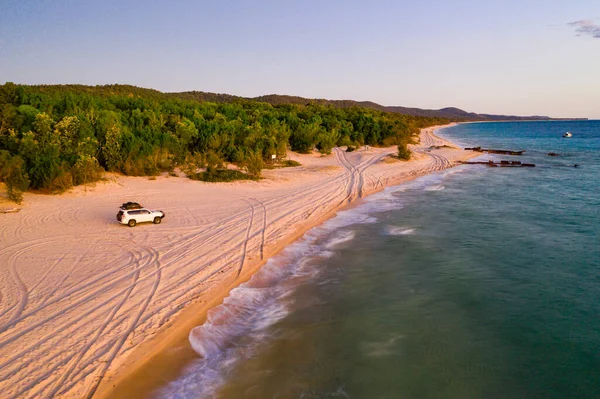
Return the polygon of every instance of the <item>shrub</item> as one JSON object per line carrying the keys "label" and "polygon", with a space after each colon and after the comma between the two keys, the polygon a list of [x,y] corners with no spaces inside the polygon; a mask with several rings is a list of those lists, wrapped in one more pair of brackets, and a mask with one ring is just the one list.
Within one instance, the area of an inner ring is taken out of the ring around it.
{"label": "shrub", "polygon": [[214,152],[213,151],[209,151],[206,155],[205,160],[206,158],[206,166],[207,172],[212,172],[223,168],[223,162],[221,158]]}
{"label": "shrub", "polygon": [[73,177],[70,171],[61,173],[51,181],[48,188],[53,192],[59,192],[57,193],[63,192],[73,187]]}
{"label": "shrub", "polygon": [[81,155],[71,170],[73,177],[73,181],[75,185],[85,184],[96,181],[100,180],[103,171],[98,162],[94,157],[87,155]]}
{"label": "shrub", "polygon": [[254,152],[255,151],[251,151],[246,155],[245,164],[247,170],[250,175],[258,178],[261,174],[261,172],[264,166],[264,163],[261,155],[258,151]]}
{"label": "shrub", "polygon": [[294,160],[285,160],[280,163],[281,165],[281,167],[293,167],[300,166],[302,165],[298,162]]}
{"label": "shrub", "polygon": [[283,160],[273,163],[265,163],[264,168],[265,169],[273,169],[291,167],[301,166],[302,165],[298,162],[293,160]]}
{"label": "shrub", "polygon": [[122,170],[123,173],[129,176],[141,176],[145,173],[143,160],[135,156],[138,154],[130,154],[127,158],[123,163]]}
{"label": "shrub", "polygon": [[203,154],[199,153],[195,153],[193,154],[188,154],[183,165],[180,166],[181,170],[185,175],[189,177],[196,174],[197,169],[206,167],[206,165]]}
{"label": "shrub", "polygon": [[258,177],[243,173],[237,170],[225,169],[218,169],[210,172],[206,171],[206,172],[195,173],[187,176],[191,179],[194,180],[209,182],[229,182],[239,180],[258,180]]}
{"label": "shrub", "polygon": [[409,160],[411,156],[411,151],[407,148],[406,144],[402,144],[398,145],[398,157],[401,159],[405,160]]}

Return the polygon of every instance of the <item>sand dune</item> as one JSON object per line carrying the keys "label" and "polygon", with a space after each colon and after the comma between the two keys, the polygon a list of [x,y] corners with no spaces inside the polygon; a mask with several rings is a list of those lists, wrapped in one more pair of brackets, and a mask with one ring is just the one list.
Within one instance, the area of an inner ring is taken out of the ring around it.
{"label": "sand dune", "polygon": [[[201,313],[225,295],[229,289],[248,279],[267,258],[308,229],[328,217],[336,210],[370,193],[415,177],[452,166],[455,160],[470,158],[471,153],[451,148],[430,148],[450,144],[432,134],[433,128],[422,131],[420,145],[414,147],[415,159],[409,162],[385,162],[395,148],[370,148],[349,153],[336,148],[331,156],[291,154],[303,167],[264,171],[262,181],[211,184],[164,176],[155,179],[115,176],[107,183],[100,183],[91,189],[79,188],[61,196],[27,195],[19,213],[0,213],[0,398],[92,397],[101,383],[105,393],[117,378],[149,355],[150,342],[162,342],[179,330],[187,332],[186,316],[192,308]],[[118,224],[115,217],[119,204],[132,200],[165,212],[167,216],[161,225],[145,224],[131,228]]]}

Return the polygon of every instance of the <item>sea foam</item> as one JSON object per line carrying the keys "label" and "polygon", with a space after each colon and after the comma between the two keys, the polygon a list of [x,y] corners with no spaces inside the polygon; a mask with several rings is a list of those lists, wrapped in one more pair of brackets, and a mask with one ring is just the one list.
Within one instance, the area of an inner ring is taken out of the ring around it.
{"label": "sea foam", "polygon": [[326,248],[330,249],[335,247],[340,244],[353,240],[355,237],[355,232],[351,230],[349,231],[342,231],[336,234],[325,244],[325,248]]}
{"label": "sea foam", "polygon": [[384,234],[393,236],[408,235],[414,234],[415,230],[416,229],[403,227],[387,225],[384,229]]}

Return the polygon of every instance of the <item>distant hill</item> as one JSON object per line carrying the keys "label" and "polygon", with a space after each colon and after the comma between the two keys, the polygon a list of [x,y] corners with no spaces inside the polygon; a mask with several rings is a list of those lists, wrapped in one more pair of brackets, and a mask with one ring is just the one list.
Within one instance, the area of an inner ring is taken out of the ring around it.
{"label": "distant hill", "polygon": [[[340,108],[359,107],[363,107],[382,111],[398,113],[406,115],[425,117],[436,117],[449,119],[455,121],[498,121],[551,120],[572,120],[576,118],[553,118],[538,115],[526,116],[483,114],[479,114],[462,110],[454,107],[448,107],[437,110],[414,108],[398,106],[385,106],[369,101],[339,100],[315,99],[311,99],[295,96],[273,94],[256,97],[243,97],[226,94],[221,94],[197,91],[189,91],[191,92],[170,93],[166,93],[170,96],[188,100],[205,101],[221,103],[225,103],[241,101],[256,101],[263,102],[275,105],[290,104],[298,104],[303,105],[309,103],[314,103],[322,105],[329,105]],[[587,118],[577,118],[584,120]]]}

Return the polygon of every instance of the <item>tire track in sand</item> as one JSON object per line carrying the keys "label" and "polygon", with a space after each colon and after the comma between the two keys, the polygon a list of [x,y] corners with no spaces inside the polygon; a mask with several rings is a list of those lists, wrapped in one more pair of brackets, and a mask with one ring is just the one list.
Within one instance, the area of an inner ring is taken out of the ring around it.
{"label": "tire track in sand", "polygon": [[123,346],[127,338],[133,333],[144,313],[146,312],[151,301],[154,297],[157,291],[161,281],[161,265],[159,259],[159,255],[157,251],[151,248],[149,248],[155,255],[155,260],[152,262],[156,270],[154,274],[155,279],[150,292],[148,294],[145,301],[143,302],[134,318],[115,346],[113,348],[112,352],[99,369],[97,374],[94,378],[94,383],[88,389],[84,396],[86,398],[92,398],[98,387],[112,363]]}
{"label": "tire track in sand", "polygon": [[[40,337],[30,344],[22,348],[9,359],[7,359],[0,364],[0,379],[6,379],[18,371],[18,365],[16,361],[25,354],[30,353],[37,347],[57,337],[64,331],[70,327],[75,326],[89,317],[94,315],[97,310],[101,309],[107,304],[111,302],[122,294],[126,294],[125,299],[126,299],[139,280],[136,276],[133,283],[129,286],[99,303],[95,304],[91,309],[87,309],[85,313],[78,315],[72,319],[68,319],[60,325],[55,327],[52,331]],[[57,316],[78,306],[81,302],[73,304],[67,308],[62,310],[59,314],[50,315],[45,319],[13,335],[2,340],[0,345],[4,345],[43,325]],[[150,264],[156,264],[158,259],[158,253],[151,248],[148,248],[150,256],[147,262],[143,264],[139,264],[145,257],[138,255],[136,257],[136,268],[138,272]],[[117,305],[111,313],[113,316],[104,324],[106,325],[123,306],[126,301],[122,300]],[[25,392],[30,388],[43,381],[37,379],[28,386],[22,388],[21,393]],[[70,354],[66,357],[66,361],[72,358],[79,353],[75,352]],[[56,370],[50,370],[51,375],[56,375]],[[66,362],[63,359],[62,363]],[[42,365],[37,367],[44,367]]]}
{"label": "tire track in sand", "polygon": [[250,237],[250,233],[254,219],[255,211],[254,207],[251,202],[244,198],[243,201],[247,203],[250,207],[251,211],[248,221],[248,226],[246,230],[245,238],[241,248],[240,263],[237,270],[236,279],[240,275],[243,268],[246,256],[247,245]]}

